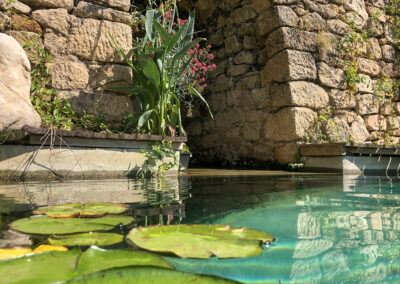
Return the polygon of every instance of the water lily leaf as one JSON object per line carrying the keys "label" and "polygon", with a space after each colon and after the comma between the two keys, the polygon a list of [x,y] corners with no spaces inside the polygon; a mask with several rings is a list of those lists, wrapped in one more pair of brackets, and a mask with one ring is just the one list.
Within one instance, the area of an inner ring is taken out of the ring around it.
{"label": "water lily leaf", "polygon": [[101,217],[105,215],[113,215],[120,214],[126,212],[129,208],[126,204],[104,203],[87,203],[85,204],[77,203],[74,204],[69,204],[50,206],[42,207],[34,211],[34,214],[44,215],[44,214],[50,217],[57,218],[85,217]]}
{"label": "water lily leaf", "polygon": [[81,283],[89,284],[92,283],[97,284],[142,283],[150,283],[155,284],[159,283],[163,284],[168,283],[180,284],[195,283],[222,284],[239,283],[234,281],[221,278],[214,276],[193,274],[174,270],[151,267],[129,267],[125,268],[115,269],[94,273],[74,279],[66,283],[76,284]]}
{"label": "water lily leaf", "polygon": [[8,260],[0,261],[1,284],[18,283],[34,284],[37,283],[48,283],[66,281],[76,277],[75,271],[76,261],[81,252],[79,249],[76,249],[65,252],[48,252],[16,258]]}
{"label": "water lily leaf", "polygon": [[59,235],[66,234],[83,233],[93,231],[107,231],[112,229],[119,224],[126,225],[132,223],[134,219],[129,216],[107,216],[99,218],[69,218],[67,219],[51,218],[47,216],[33,216],[31,217],[18,220],[10,224],[11,228],[17,231],[25,233],[42,235],[53,234]]}
{"label": "water lily leaf", "polygon": [[28,254],[32,254],[45,252],[52,251],[67,251],[69,250],[65,247],[60,246],[44,245],[40,245],[40,246],[33,250],[29,248],[20,247],[0,249],[0,260],[1,260],[18,257],[23,256]]}
{"label": "water lily leaf", "polygon": [[173,265],[169,262],[160,256],[145,252],[128,250],[103,250],[95,247],[91,247],[81,255],[79,259],[77,271],[79,275],[83,275],[93,273],[98,271],[105,270],[112,268],[131,266],[152,266],[164,268],[169,269],[173,269]]}
{"label": "water lily leaf", "polygon": [[106,246],[116,244],[121,242],[124,240],[124,236],[120,234],[110,233],[82,233],[80,234],[76,234],[61,236],[55,236],[52,238],[48,238],[48,242],[53,245],[66,246],[89,246],[93,245],[100,246]]}
{"label": "water lily leaf", "polygon": [[142,227],[132,229],[128,235],[128,239],[139,247],[147,250],[165,253],[171,253],[184,258],[201,258],[205,259],[214,255],[220,258],[246,257],[260,254],[262,250],[261,244],[267,242],[272,242],[274,237],[266,233],[246,228],[233,228],[229,226],[219,225],[174,225],[172,226],[164,226]]}

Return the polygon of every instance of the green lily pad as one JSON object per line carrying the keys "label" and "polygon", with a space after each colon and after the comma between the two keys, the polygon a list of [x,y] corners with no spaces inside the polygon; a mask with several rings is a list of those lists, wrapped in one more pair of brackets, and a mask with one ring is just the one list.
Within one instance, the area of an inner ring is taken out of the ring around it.
{"label": "green lily pad", "polygon": [[66,281],[76,277],[75,272],[76,261],[81,252],[78,248],[67,252],[49,252],[1,261],[0,262],[0,272],[1,278],[0,282],[3,284],[16,283],[24,283],[28,284],[43,283],[49,283],[61,281]]}
{"label": "green lily pad", "polygon": [[32,216],[32,217],[21,219],[10,224],[11,228],[17,231],[30,234],[42,234],[40,235],[56,234],[60,235],[65,234],[81,233],[93,231],[107,231],[112,229],[119,224],[126,225],[131,223],[135,220],[129,216],[107,216],[99,218],[69,218],[67,219],[51,218],[47,216]]}
{"label": "green lily pad", "polygon": [[86,251],[80,256],[77,271],[79,275],[83,275],[93,273],[98,271],[105,270],[112,268],[131,266],[152,266],[164,268],[169,269],[173,269],[173,265],[169,262],[163,258],[157,255],[145,252],[140,251],[124,250],[104,250],[93,247]]}
{"label": "green lily pad", "polygon": [[108,269],[125,267],[130,266],[138,266],[151,265],[155,267],[168,268],[172,268],[172,264],[158,256],[144,252],[139,252],[124,250],[103,250],[93,247],[82,253],[79,247],[66,252],[48,252],[0,261],[0,283],[4,284],[17,283],[24,283],[28,284],[61,282],[70,280],[80,276]]}
{"label": "green lily pad", "polygon": [[129,240],[139,247],[147,250],[164,253],[171,253],[183,258],[199,258],[206,259],[214,255],[220,258],[230,258],[254,256],[262,252],[262,243],[274,241],[274,237],[266,233],[246,228],[233,228],[229,226],[219,225],[175,225],[171,226],[164,226],[142,227],[132,229],[127,236]]}
{"label": "green lily pad", "polygon": [[219,284],[226,284],[239,283],[232,280],[225,279],[214,276],[193,274],[179,271],[160,268],[148,267],[126,267],[128,268],[115,269],[98,272],[77,278],[66,283],[77,284],[81,283],[90,284],[90,283],[97,284],[107,284],[144,283],[161,284],[170,283],[179,284],[196,283]]}
{"label": "green lily pad", "polygon": [[77,203],[74,204],[68,204],[42,207],[34,211],[34,214],[45,215],[54,218],[60,218],[83,217],[101,217],[107,215],[112,215],[121,214],[127,211],[129,208],[126,204],[104,203],[87,203],[85,204]]}
{"label": "green lily pad", "polygon": [[103,233],[89,232],[91,233],[71,234],[73,235],[55,236],[48,239],[48,242],[53,245],[62,246],[89,246],[93,245],[100,246],[106,246],[116,244],[121,242],[124,240],[124,236],[120,234],[110,233]]}

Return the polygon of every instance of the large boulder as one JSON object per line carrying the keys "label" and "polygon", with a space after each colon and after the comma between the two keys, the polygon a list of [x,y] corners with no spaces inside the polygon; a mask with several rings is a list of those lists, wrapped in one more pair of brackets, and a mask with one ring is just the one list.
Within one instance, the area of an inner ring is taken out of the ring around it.
{"label": "large boulder", "polygon": [[8,140],[20,138],[22,133],[21,129],[23,125],[28,125],[36,127],[40,127],[41,120],[37,112],[34,110],[30,100],[30,73],[31,69],[29,60],[22,47],[13,37],[0,33],[0,134],[1,138],[7,138]]}

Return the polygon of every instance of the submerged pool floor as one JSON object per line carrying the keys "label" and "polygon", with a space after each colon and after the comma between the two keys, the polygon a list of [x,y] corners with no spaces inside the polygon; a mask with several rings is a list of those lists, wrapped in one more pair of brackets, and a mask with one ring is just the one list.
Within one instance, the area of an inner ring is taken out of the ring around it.
{"label": "submerged pool floor", "polygon": [[[276,241],[264,249],[262,255],[247,258],[222,260],[214,258],[207,260],[180,259],[168,257],[177,269],[191,272],[218,275],[246,283],[400,283],[400,179],[384,177],[344,177],[334,175],[324,176],[253,176],[249,175],[241,176],[188,176],[161,181],[136,182],[130,181],[95,181],[43,184],[38,183],[28,184],[0,185],[1,196],[0,203],[2,218],[1,233],[4,239],[8,232],[7,224],[17,218],[29,215],[29,208],[44,204],[46,197],[53,203],[68,203],[68,196],[76,196],[80,194],[92,201],[97,198],[107,199],[107,195],[114,196],[113,191],[119,194],[118,199],[124,200],[132,206],[132,213],[138,220],[138,225],[171,224],[191,224],[195,223],[208,224],[225,224],[237,227],[247,227],[270,233],[276,237]],[[90,189],[99,191],[97,195],[89,195]],[[69,186],[72,192],[62,194]]]}

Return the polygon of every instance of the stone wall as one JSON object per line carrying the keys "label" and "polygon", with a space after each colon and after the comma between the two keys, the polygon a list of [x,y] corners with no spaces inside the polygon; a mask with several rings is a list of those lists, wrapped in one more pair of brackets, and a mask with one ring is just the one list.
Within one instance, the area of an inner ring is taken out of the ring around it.
{"label": "stone wall", "polygon": [[[69,99],[74,109],[81,112],[84,110],[91,114],[102,113],[107,114],[110,120],[118,120],[122,114],[128,111],[132,111],[132,102],[128,96],[105,91],[96,87],[110,81],[118,79],[130,79],[132,75],[130,69],[122,64],[122,60],[108,35],[110,33],[125,53],[132,48],[132,30],[130,26],[130,0],[89,0],[85,1],[63,0],[0,0],[0,32],[12,21],[12,28],[4,31],[19,41],[21,45],[37,42],[52,54],[52,61],[47,65],[51,70],[51,74],[54,89],[59,93],[60,97]],[[28,52],[29,59],[34,60],[33,56]]]}
{"label": "stone wall", "polygon": [[[217,67],[209,77],[210,93],[208,97],[215,116],[213,121],[200,108],[188,122],[189,144],[202,162],[233,164],[249,159],[263,161],[273,160],[282,163],[294,162],[298,144],[315,140],[317,123],[322,123],[321,134],[326,141],[350,141],[359,143],[372,142],[383,143],[390,127],[391,143],[397,143],[400,135],[397,96],[392,107],[378,102],[376,98],[376,87],[379,79],[399,78],[400,72],[394,63],[398,59],[392,27],[393,17],[384,14],[387,3],[383,0],[234,0],[216,1],[200,0],[194,5],[206,26],[216,59]],[[352,32],[348,20],[354,21],[356,26],[352,30],[361,37],[364,31],[367,35],[366,42],[357,47],[356,63],[363,82],[350,87],[343,71],[343,51],[339,47],[345,36]]]}

